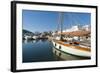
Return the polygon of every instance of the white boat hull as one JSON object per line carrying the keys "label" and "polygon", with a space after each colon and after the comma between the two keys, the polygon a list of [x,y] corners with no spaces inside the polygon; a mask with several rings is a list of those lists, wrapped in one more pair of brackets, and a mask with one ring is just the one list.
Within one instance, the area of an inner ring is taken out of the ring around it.
{"label": "white boat hull", "polygon": [[[78,56],[87,57],[91,57],[91,52],[89,51],[82,50],[76,49],[73,47],[68,47],[63,45],[56,42],[52,41],[53,42],[53,46],[57,49],[62,51],[66,53],[67,53]],[[61,46],[61,48],[58,47]],[[55,45],[56,43],[56,47]]]}

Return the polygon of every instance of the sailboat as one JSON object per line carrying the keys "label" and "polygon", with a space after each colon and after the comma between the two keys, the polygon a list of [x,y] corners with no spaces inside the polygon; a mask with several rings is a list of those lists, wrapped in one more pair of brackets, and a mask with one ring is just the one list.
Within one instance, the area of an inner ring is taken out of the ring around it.
{"label": "sailboat", "polygon": [[58,50],[65,53],[72,55],[81,57],[85,57],[90,58],[91,56],[91,47],[90,38],[90,34],[91,32],[90,31],[80,30],[75,31],[63,32],[63,14],[65,13],[60,12],[59,15],[59,21],[60,31],[55,33],[52,38],[53,47]]}

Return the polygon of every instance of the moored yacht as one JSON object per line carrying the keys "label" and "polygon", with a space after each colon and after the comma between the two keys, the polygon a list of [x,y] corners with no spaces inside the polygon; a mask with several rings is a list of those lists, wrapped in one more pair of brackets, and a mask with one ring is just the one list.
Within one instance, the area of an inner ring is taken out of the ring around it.
{"label": "moored yacht", "polygon": [[91,42],[90,37],[91,32],[86,30],[79,30],[75,31],[63,32],[62,29],[62,17],[63,13],[60,13],[59,21],[60,27],[61,25],[60,32],[56,32],[53,36],[52,39],[53,47],[58,50],[63,52],[69,54],[82,57],[86,57],[90,58],[91,56],[91,45],[90,40]]}

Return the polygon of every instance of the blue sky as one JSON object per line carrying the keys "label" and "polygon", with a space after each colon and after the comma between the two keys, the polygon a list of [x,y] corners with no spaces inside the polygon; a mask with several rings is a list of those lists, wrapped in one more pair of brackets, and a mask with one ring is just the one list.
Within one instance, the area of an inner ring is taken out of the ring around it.
{"label": "blue sky", "polygon": [[[44,11],[40,11],[28,10],[23,10],[22,15],[22,19],[23,29],[30,30],[28,31],[35,32],[40,32],[49,31],[53,31],[57,30],[58,20],[59,16],[59,12]],[[83,25],[81,26],[86,25],[90,25],[91,23],[91,14],[89,13],[84,13],[70,12],[64,12],[63,15],[63,29],[66,29],[71,27],[75,25]]]}

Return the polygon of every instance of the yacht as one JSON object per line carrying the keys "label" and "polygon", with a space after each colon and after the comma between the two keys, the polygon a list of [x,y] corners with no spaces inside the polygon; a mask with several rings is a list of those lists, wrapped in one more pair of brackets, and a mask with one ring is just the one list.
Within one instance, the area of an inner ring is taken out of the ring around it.
{"label": "yacht", "polygon": [[62,26],[63,24],[62,20],[63,22],[63,13],[59,13],[59,25],[61,26],[60,31],[61,32],[57,32],[53,35],[52,40],[53,45],[54,49],[56,49],[60,51],[68,54],[77,56],[81,57],[85,57],[90,58],[91,56],[91,41],[90,43],[91,39],[90,41],[91,36],[90,38],[91,31],[83,30],[77,30],[75,31],[63,32]]}

